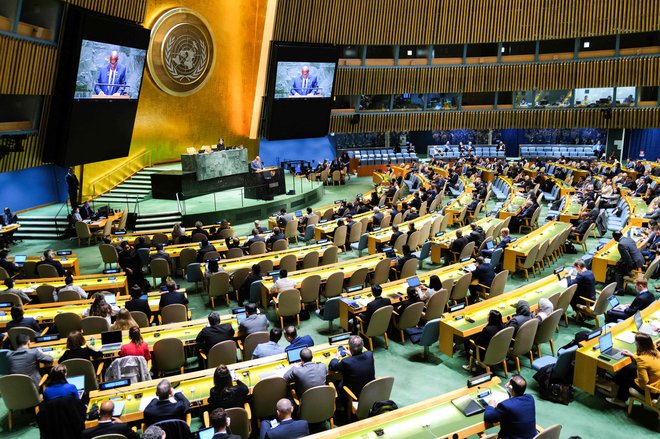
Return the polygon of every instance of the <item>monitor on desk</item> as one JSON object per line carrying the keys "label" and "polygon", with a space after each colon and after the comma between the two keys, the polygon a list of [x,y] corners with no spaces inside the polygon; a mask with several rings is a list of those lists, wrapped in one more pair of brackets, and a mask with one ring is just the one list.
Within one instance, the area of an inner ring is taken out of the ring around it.
{"label": "monitor on desk", "polygon": [[409,287],[418,287],[422,284],[417,276],[415,276],[406,280]]}
{"label": "monitor on desk", "polygon": [[345,332],[347,333],[336,334],[338,335],[330,336],[328,339],[328,343],[331,345],[341,343],[346,341],[350,338],[352,334],[349,332]]}
{"label": "monitor on desk", "polygon": [[122,380],[109,381],[102,383],[99,384],[99,390],[103,391],[104,390],[114,389],[122,387],[130,386],[130,380],[128,379],[120,379]]}
{"label": "monitor on desk", "polygon": [[199,430],[196,434],[197,439],[212,439],[215,434],[214,428],[210,427],[205,429]]}
{"label": "monitor on desk", "polygon": [[26,261],[27,256],[25,255],[15,255],[14,258],[14,263],[19,267],[23,265]]}
{"label": "monitor on desk", "polygon": [[299,348],[293,349],[287,351],[287,357],[289,364],[293,364],[302,361],[300,355],[301,351],[306,348],[308,346],[304,346]]}
{"label": "monitor on desk", "polygon": [[116,295],[111,293],[107,294],[104,294],[104,298],[106,302],[110,305],[115,305],[116,303]]}

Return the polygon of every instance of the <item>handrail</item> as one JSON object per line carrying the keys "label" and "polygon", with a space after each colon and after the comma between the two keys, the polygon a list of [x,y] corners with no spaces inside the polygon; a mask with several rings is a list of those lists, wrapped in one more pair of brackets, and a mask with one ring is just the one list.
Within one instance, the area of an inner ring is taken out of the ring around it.
{"label": "handrail", "polygon": [[[60,233],[58,221],[58,218],[61,211],[64,207],[68,207],[67,206],[66,200],[61,206],[54,218],[55,220],[55,224],[56,234],[59,235]],[[67,224],[68,226],[68,221]]]}
{"label": "handrail", "polygon": [[[97,185],[100,186],[101,192],[106,192],[147,166],[151,166],[151,150],[145,150],[137,155],[121,163],[90,182],[90,185],[92,189],[92,197],[95,197],[101,194],[97,190]],[[104,180],[109,180],[105,185],[98,184]],[[146,157],[146,160],[141,160]]]}

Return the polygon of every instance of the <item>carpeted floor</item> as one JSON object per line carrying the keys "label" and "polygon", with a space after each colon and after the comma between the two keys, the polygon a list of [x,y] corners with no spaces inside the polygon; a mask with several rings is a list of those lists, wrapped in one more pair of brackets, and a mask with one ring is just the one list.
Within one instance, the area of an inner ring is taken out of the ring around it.
{"label": "carpeted floor", "polygon": [[[630,418],[625,410],[608,404],[601,395],[592,396],[577,390],[574,402],[567,406],[551,403],[538,398],[537,385],[532,378],[534,374],[526,360],[521,360],[523,376],[528,380],[530,393],[536,397],[537,423],[545,427],[557,423],[563,424],[562,437],[579,436],[583,438],[652,438],[660,432],[660,423],[654,414],[637,406]],[[458,354],[451,358],[439,353],[436,345],[431,348],[431,356],[427,362],[422,359],[423,348],[411,344],[408,340],[403,345],[398,341],[390,340],[389,350],[385,349],[383,340],[379,339],[375,344],[376,371],[378,376],[393,375],[395,380],[392,398],[402,407],[464,386],[469,375],[461,367],[467,360]],[[83,274],[99,272],[103,268],[98,250],[94,247],[76,248],[75,241],[25,241],[12,248],[13,254],[38,254],[47,248],[62,249],[73,248],[81,259],[80,267]],[[7,412],[4,403],[0,402],[0,430],[2,438],[38,438],[39,434],[33,415],[25,412],[14,414],[14,432],[7,432]],[[325,195],[315,206],[327,205],[337,199],[368,191],[371,187],[371,178],[355,178],[346,186],[326,188]],[[302,322],[300,333],[311,335],[317,344],[327,342],[328,329],[327,322],[322,321],[312,314],[310,320]],[[194,318],[205,317],[210,310],[207,297],[203,294],[194,294],[190,295],[190,308]],[[559,347],[570,341],[576,332],[590,327],[576,325],[572,319],[567,329],[561,325],[554,344]],[[524,275],[509,276],[506,292],[525,284]],[[581,249],[577,255],[564,255],[555,266],[570,266],[574,260],[581,256]],[[234,224],[238,235],[246,235],[251,228],[251,224]],[[356,257],[355,251],[339,256],[342,261]],[[588,241],[588,249],[595,248],[598,240],[591,237]],[[632,302],[633,295],[621,297],[622,304]],[[431,263],[424,263],[424,271],[435,268]],[[543,276],[552,274],[552,268],[545,268]],[[270,309],[268,316],[274,324],[274,311]],[[549,347],[544,345],[542,353],[550,355]],[[227,309],[217,305],[216,310],[221,312]],[[178,279],[182,286],[189,287],[185,281]],[[193,428],[199,426],[199,420],[194,420]],[[546,206],[540,218],[545,218]]]}

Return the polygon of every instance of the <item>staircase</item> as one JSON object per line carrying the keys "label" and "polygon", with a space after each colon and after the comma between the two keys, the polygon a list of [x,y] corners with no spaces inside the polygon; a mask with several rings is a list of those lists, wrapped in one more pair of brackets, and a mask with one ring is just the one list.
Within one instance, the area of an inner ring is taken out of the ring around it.
{"label": "staircase", "polygon": [[125,207],[127,203],[134,204],[143,200],[149,196],[151,191],[150,175],[162,172],[159,168],[149,167],[141,170],[109,191],[101,195],[94,199],[94,203],[108,204],[114,207],[113,203],[119,204]]}
{"label": "staircase", "polygon": [[180,222],[182,218],[181,212],[173,211],[171,212],[165,212],[153,213],[139,214],[136,220],[135,231],[140,231],[164,229],[171,229],[176,222]]}
{"label": "staircase", "polygon": [[28,239],[37,239],[52,240],[62,238],[67,225],[67,209],[63,209],[57,216],[49,216],[29,215],[21,214],[19,217],[19,222],[22,226],[14,233],[14,238],[23,240]]}

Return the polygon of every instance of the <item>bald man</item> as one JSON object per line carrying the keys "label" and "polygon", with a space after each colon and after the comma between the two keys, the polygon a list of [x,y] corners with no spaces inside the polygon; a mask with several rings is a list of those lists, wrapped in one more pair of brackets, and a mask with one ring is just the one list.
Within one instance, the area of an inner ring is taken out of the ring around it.
{"label": "bald man", "polygon": [[256,156],[254,160],[250,163],[250,169],[253,173],[254,172],[258,171],[264,168],[264,166],[260,158],[260,156]]}
{"label": "bald man", "polygon": [[113,418],[114,404],[112,401],[107,401],[102,403],[99,410],[99,420],[98,425],[84,430],[81,434],[80,439],[91,439],[98,436],[113,434],[119,434],[123,435],[128,439],[139,439],[139,435],[130,428],[127,424],[123,423],[117,418]]}
{"label": "bald man", "polygon": [[292,418],[293,406],[289,399],[283,398],[278,401],[276,406],[277,410],[277,420],[272,421],[266,420],[262,421],[260,432],[260,439],[287,439],[300,438],[309,435],[309,429],[308,422],[304,420],[295,420]]}
{"label": "bald man", "polygon": [[302,67],[300,76],[294,78],[290,92],[291,96],[298,96],[319,95],[319,89],[317,77],[311,74],[310,73],[310,67],[306,65]]}
{"label": "bald man", "polygon": [[126,67],[119,63],[119,55],[117,51],[111,51],[109,58],[109,62],[107,65],[100,69],[95,86],[95,93],[98,95],[110,95],[117,96],[125,94],[125,87],[122,86],[126,84]]}

